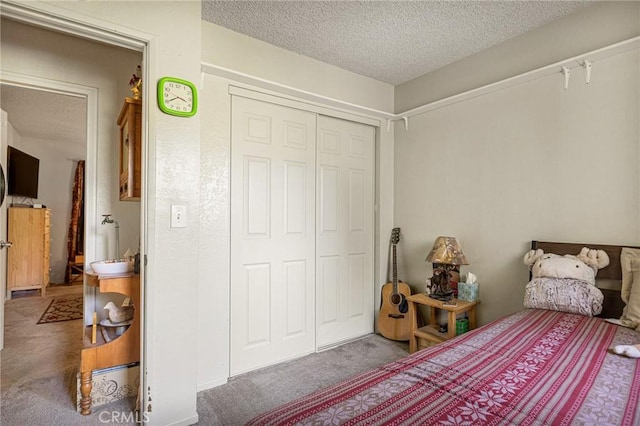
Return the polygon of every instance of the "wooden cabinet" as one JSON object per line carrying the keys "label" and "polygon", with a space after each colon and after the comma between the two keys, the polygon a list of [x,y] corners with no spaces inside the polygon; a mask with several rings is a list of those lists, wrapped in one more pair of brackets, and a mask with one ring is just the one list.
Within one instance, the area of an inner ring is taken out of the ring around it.
{"label": "wooden cabinet", "polygon": [[92,330],[91,326],[85,328],[84,345],[81,354],[81,363],[80,367],[81,379],[81,415],[87,415],[91,413],[92,401],[91,397],[92,383],[92,375],[94,370],[133,363],[140,361],[140,314],[139,310],[140,304],[140,276],[132,274],[109,277],[96,275],[92,273],[87,273],[87,285],[95,287],[102,293],[118,293],[130,297],[135,309],[131,324],[122,335],[108,342],[102,336],[100,332],[96,334],[97,339],[96,343],[91,343]]}
{"label": "wooden cabinet", "polygon": [[22,290],[41,289],[41,293],[44,297],[50,278],[50,221],[51,213],[49,209],[44,209],[13,207],[8,209],[8,239],[13,245],[8,249],[7,266],[7,297],[11,298],[12,291]]}
{"label": "wooden cabinet", "polygon": [[141,192],[141,119],[142,101],[139,99],[125,98],[122,108],[117,121],[119,128],[119,197],[121,201],[135,201],[140,200]]}

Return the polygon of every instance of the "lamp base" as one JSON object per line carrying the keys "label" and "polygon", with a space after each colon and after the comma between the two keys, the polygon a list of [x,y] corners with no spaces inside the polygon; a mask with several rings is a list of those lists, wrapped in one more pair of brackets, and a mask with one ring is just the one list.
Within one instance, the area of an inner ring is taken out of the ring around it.
{"label": "lamp base", "polygon": [[447,301],[451,300],[454,296],[454,292],[450,286],[450,273],[447,267],[450,265],[441,265],[434,269],[434,275],[431,279],[431,283],[430,292],[429,296],[434,299],[442,301]]}
{"label": "lamp base", "polygon": [[454,294],[453,290],[451,290],[446,292],[440,293],[433,293],[429,294],[429,297],[437,300],[444,301],[448,301],[452,299]]}

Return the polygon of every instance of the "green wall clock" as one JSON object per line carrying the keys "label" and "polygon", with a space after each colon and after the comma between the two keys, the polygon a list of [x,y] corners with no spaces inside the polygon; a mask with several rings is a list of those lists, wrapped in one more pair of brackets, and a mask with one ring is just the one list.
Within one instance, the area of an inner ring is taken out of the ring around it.
{"label": "green wall clock", "polygon": [[158,103],[159,107],[164,113],[177,116],[186,117],[192,116],[196,114],[198,103],[197,91],[195,85],[189,81],[173,77],[163,77],[158,82],[157,91]]}

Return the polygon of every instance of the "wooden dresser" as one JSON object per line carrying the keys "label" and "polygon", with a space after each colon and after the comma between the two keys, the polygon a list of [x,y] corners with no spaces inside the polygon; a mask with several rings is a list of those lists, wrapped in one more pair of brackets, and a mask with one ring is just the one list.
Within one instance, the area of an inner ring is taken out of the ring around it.
{"label": "wooden dresser", "polygon": [[50,278],[50,232],[51,210],[43,209],[19,207],[10,207],[8,211],[8,239],[12,244],[8,251],[7,264],[7,298],[11,298],[12,291],[24,290],[41,289],[41,293],[44,297]]}

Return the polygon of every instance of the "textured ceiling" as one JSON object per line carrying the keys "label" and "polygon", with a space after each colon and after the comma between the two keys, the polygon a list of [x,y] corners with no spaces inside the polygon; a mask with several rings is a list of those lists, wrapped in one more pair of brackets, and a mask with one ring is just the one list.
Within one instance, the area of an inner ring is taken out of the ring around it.
{"label": "textured ceiling", "polygon": [[498,1],[239,1],[202,0],[202,19],[283,48],[395,86],[526,32],[589,5],[588,1],[530,1],[520,0]]}
{"label": "textured ceiling", "polygon": [[[228,1],[202,0],[202,19],[300,54],[394,85],[404,82],[509,39],[589,5],[588,1],[536,1],[518,0],[496,1]],[[84,99],[42,91],[2,85],[0,95],[0,106],[6,111],[13,126],[24,137],[37,138],[84,144],[86,139],[86,103]]]}
{"label": "textured ceiling", "polygon": [[0,89],[0,107],[7,112],[9,120],[17,132],[23,137],[35,138],[53,141],[61,141],[86,145],[86,99],[39,90],[7,85],[2,85]]}

